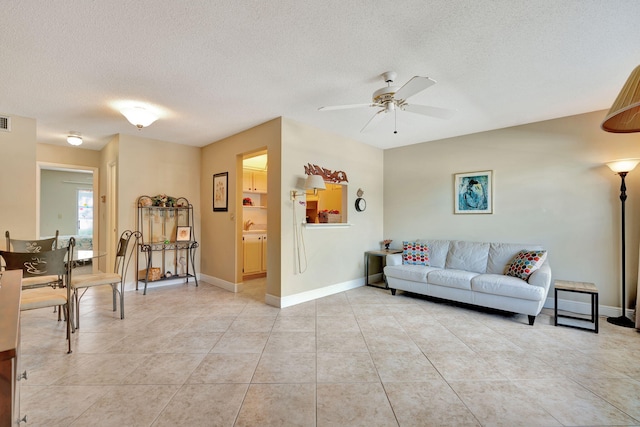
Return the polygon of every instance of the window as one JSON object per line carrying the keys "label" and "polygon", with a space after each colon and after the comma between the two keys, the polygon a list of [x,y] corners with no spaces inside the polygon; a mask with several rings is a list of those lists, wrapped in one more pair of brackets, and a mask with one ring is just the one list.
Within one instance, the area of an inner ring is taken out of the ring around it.
{"label": "window", "polygon": [[77,192],[77,215],[78,219],[77,224],[77,234],[83,236],[91,236],[93,233],[93,191],[89,190],[79,189]]}
{"label": "window", "polygon": [[347,223],[347,193],[347,185],[331,183],[325,182],[326,188],[324,191],[318,191],[317,195],[314,195],[312,190],[306,190],[306,196],[307,203],[306,210],[307,223]]}

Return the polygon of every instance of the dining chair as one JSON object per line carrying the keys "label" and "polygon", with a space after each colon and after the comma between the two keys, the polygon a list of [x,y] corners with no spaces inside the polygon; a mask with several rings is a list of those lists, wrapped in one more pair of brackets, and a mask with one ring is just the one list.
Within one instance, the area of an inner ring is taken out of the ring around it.
{"label": "dining chair", "polygon": [[[54,276],[62,278],[60,286],[56,287],[23,288],[21,294],[21,311],[31,310],[49,307],[61,307],[64,312],[64,316],[66,323],[66,338],[68,342],[68,353],[71,353],[71,335],[73,314],[71,308],[71,289],[69,285],[71,278],[71,267],[73,260],[73,248],[75,241],[72,237],[68,247],[35,253],[0,251],[0,256],[5,260],[5,270],[22,270],[24,278]],[[57,318],[60,320],[60,310]]]}
{"label": "dining chair", "polygon": [[113,272],[101,272],[89,274],[83,274],[72,277],[70,284],[74,300],[75,322],[76,329],[80,327],[79,315],[80,301],[89,288],[100,286],[108,285],[112,287],[113,307],[113,311],[117,311],[117,303],[116,298],[119,297],[120,303],[120,317],[124,320],[124,289],[126,281],[126,276],[129,264],[133,254],[137,249],[138,242],[142,235],[139,231],[126,230],[122,233],[118,242],[114,264]]}
{"label": "dining chair", "polygon": [[27,252],[34,253],[51,250],[57,248],[59,234],[59,230],[56,230],[55,236],[50,238],[25,240],[15,239],[10,238],[10,233],[7,229],[5,233],[6,241],[6,250],[16,252]]}
{"label": "dining chair", "polygon": [[[29,253],[40,253],[46,251],[50,251],[57,248],[59,232],[57,229],[55,236],[50,238],[26,240],[14,239],[10,238],[10,233],[7,229],[5,233],[6,241],[6,251]],[[57,287],[60,283],[61,277],[50,275],[46,276],[23,277],[22,284],[22,288],[30,288],[46,286]]]}

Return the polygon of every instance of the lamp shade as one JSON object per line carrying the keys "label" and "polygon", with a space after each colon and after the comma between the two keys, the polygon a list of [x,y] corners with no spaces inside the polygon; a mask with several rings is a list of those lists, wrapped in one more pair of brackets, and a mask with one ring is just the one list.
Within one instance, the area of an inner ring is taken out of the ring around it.
{"label": "lamp shade", "polygon": [[320,190],[325,190],[326,188],[324,180],[322,176],[312,174],[307,176],[307,178],[305,182],[305,189]]}
{"label": "lamp shade", "polygon": [[129,122],[140,129],[148,126],[157,120],[158,118],[155,114],[142,107],[128,107],[124,108],[120,111],[125,117]]}
{"label": "lamp shade", "polygon": [[621,159],[623,160],[618,160],[606,163],[606,164],[612,171],[616,173],[625,172],[629,172],[633,170],[637,166],[640,161],[639,159]]}
{"label": "lamp shade", "polygon": [[640,65],[633,70],[605,118],[601,125],[602,129],[608,132],[623,133],[640,132]]}

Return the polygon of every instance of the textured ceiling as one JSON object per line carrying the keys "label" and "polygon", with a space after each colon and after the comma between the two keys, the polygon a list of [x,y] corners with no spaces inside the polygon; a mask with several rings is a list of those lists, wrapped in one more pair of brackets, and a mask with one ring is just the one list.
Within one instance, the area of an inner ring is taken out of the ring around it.
{"label": "textured ceiling", "polygon": [[[232,1],[228,0],[136,0],[102,1],[4,1],[0,18],[0,113],[36,118],[38,142],[62,145],[68,131],[82,132],[86,148],[99,149],[116,133],[131,134],[200,147],[282,115],[383,149],[609,108],[632,69],[640,63],[640,2],[633,0],[409,0],[405,1],[343,0]],[[390,116],[372,130],[361,134],[360,130],[375,112],[373,108],[319,112],[320,106],[369,102],[373,91],[384,86],[380,73],[395,69],[399,86],[415,75],[429,76],[439,83],[410,99],[414,103],[456,109],[453,119],[441,120],[404,112],[397,113],[397,134],[393,134],[394,119]],[[138,131],[117,112],[118,104],[127,101],[147,102],[163,116],[149,127]]]}

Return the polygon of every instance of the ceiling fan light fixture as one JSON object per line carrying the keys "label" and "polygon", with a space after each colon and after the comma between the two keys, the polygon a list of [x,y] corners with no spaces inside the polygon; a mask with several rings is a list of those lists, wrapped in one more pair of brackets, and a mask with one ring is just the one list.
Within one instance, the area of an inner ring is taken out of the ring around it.
{"label": "ceiling fan light fixture", "polygon": [[83,142],[83,140],[80,134],[76,132],[70,132],[68,136],[67,137],[67,141],[70,145],[77,146],[81,145]]}
{"label": "ceiling fan light fixture", "polygon": [[135,107],[127,107],[120,110],[121,113],[128,121],[139,129],[146,127],[150,125],[158,119],[157,115],[142,107],[137,106]]}

